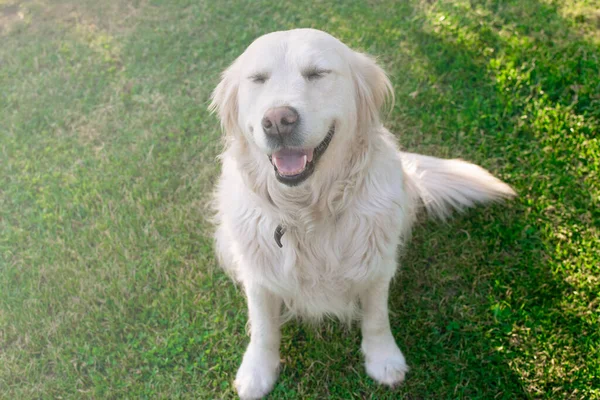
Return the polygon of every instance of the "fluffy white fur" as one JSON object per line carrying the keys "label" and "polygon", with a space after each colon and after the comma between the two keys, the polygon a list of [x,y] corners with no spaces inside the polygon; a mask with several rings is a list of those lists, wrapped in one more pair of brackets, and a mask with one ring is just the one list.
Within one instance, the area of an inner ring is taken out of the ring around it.
{"label": "fluffy white fur", "polygon": [[[368,56],[355,52],[333,37],[318,30],[300,29],[268,34],[257,39],[225,72],[213,95],[212,110],[218,112],[226,137],[226,148],[222,156],[222,172],[215,196],[217,217],[216,250],[222,265],[245,289],[249,311],[250,341],[234,384],[241,399],[260,398],[270,392],[277,378],[279,359],[280,325],[289,314],[318,320],[325,316],[334,316],[345,320],[360,319],[367,373],[378,382],[392,386],[402,381],[409,368],[390,331],[387,306],[389,283],[397,270],[397,248],[407,240],[418,209],[422,205],[433,215],[446,218],[453,209],[461,210],[476,203],[499,200],[515,195],[511,188],[478,166],[459,160],[447,160],[399,151],[395,137],[382,126],[379,116],[380,109],[392,93],[391,84],[383,70]],[[267,109],[279,106],[291,106],[298,110],[302,123],[303,147],[314,148],[324,139],[330,126],[335,125],[335,135],[309,178],[298,186],[288,186],[278,181],[268,156],[272,151],[261,128],[261,120]],[[328,72],[315,79],[307,79],[303,71],[315,67]],[[281,248],[275,243],[274,232],[278,224],[286,228]],[[263,72],[268,78],[262,83],[252,78]]]}

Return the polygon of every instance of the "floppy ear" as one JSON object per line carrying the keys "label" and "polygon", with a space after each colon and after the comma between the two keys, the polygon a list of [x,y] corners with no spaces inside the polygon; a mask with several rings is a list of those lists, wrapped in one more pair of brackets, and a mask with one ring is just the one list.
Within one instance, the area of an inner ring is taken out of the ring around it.
{"label": "floppy ear", "polygon": [[236,62],[222,73],[220,82],[213,91],[211,98],[211,103],[209,109],[211,113],[217,112],[219,118],[221,122],[221,126],[226,135],[230,137],[236,133],[239,129],[237,120],[238,118],[238,103],[237,98],[238,88],[238,84]]}
{"label": "floppy ear", "polygon": [[393,108],[394,98],[394,94],[392,85],[388,77],[382,68],[370,57],[362,53],[354,52],[355,59],[352,65],[356,91],[357,121],[360,128],[365,128],[373,124],[378,124],[380,120],[379,116],[382,106],[390,99],[390,109]]}

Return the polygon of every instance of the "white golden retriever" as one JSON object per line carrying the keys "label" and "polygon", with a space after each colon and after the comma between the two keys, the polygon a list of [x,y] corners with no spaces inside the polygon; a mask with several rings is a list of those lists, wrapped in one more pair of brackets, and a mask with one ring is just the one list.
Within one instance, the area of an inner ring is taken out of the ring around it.
{"label": "white golden retriever", "polygon": [[217,216],[216,249],[222,266],[243,286],[247,299],[250,324],[250,341],[235,379],[236,390],[242,399],[261,398],[271,391],[277,378],[280,361],[280,326],[289,315],[312,319],[333,316],[346,320],[360,319],[366,371],[377,382],[391,386],[402,382],[409,368],[391,333],[387,306],[390,281],[397,270],[397,250],[407,239],[420,204],[435,216],[445,217],[454,209],[460,210],[480,202],[492,201],[513,196],[514,190],[478,166],[459,160],[447,160],[399,151],[395,138],[382,125],[379,114],[382,106],[392,94],[391,84],[384,71],[368,56],[354,51],[327,33],[308,28],[267,34],[257,39],[224,73],[213,94],[211,109],[218,112],[226,138],[226,148],[222,156],[222,172],[215,196]]}

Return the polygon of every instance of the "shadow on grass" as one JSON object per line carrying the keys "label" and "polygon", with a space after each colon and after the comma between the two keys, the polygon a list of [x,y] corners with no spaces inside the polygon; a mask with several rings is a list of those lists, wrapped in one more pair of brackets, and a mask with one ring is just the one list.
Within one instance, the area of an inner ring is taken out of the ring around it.
{"label": "shadow on grass", "polygon": [[423,56],[428,59],[431,70],[448,90],[432,101],[443,107],[450,105],[456,111],[444,113],[447,126],[469,131],[460,141],[476,150],[466,151],[487,166],[497,160],[504,177],[520,191],[520,200],[506,212],[497,207],[476,210],[446,226],[419,226],[403,263],[404,267],[394,288],[393,308],[400,313],[393,320],[396,335],[405,348],[420,390],[413,391],[409,380],[407,393],[429,393],[426,386],[439,379],[448,385],[444,392],[466,397],[559,395],[566,396],[587,393],[600,382],[594,370],[594,342],[598,342],[598,320],[592,315],[597,294],[593,287],[570,277],[576,273],[592,277],[594,233],[584,232],[589,223],[599,220],[594,195],[598,159],[584,153],[586,140],[591,140],[598,113],[597,77],[599,49],[574,32],[573,26],[558,15],[556,8],[537,1],[472,3],[464,9],[445,3],[438,8],[442,17],[411,36]]}

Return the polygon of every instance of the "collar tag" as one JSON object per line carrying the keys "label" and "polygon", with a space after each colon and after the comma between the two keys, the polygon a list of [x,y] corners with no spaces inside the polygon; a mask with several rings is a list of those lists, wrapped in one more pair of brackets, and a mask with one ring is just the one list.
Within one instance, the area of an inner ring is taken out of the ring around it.
{"label": "collar tag", "polygon": [[274,235],[274,239],[277,245],[281,248],[283,247],[281,240],[282,237],[285,232],[285,228],[284,228],[280,225],[278,225],[275,230]]}

